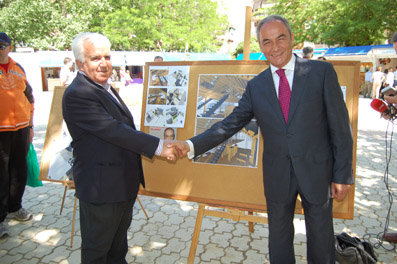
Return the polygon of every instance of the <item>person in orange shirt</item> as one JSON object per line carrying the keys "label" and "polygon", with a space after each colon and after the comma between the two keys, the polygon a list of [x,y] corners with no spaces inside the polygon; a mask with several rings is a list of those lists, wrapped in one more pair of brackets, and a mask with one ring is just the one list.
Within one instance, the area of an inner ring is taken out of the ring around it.
{"label": "person in orange shirt", "polygon": [[8,55],[12,50],[11,40],[6,33],[0,31],[0,238],[9,234],[7,225],[5,221],[7,214],[19,221],[26,221],[32,219],[32,214],[22,207],[22,200],[27,180],[27,161],[26,159],[30,143],[33,137],[33,112],[34,100],[31,87],[27,81],[23,68],[11,58]]}

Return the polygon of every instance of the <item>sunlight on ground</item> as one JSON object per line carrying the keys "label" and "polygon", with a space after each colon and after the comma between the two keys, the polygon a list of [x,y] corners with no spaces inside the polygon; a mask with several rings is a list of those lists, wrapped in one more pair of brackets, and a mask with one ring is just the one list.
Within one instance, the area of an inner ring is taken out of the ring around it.
{"label": "sunlight on ground", "polygon": [[166,246],[166,243],[158,242],[152,242],[151,245],[150,249],[158,249],[163,247]]}
{"label": "sunlight on ground", "polygon": [[[51,238],[59,233],[59,230],[51,229],[47,230],[45,230],[41,232],[40,232],[33,237],[33,240],[39,243],[45,244],[48,243]],[[49,244],[53,244],[55,242],[53,242]],[[56,242],[55,243],[56,245]]]}
{"label": "sunlight on ground", "polygon": [[143,255],[143,251],[142,247],[138,246],[137,246],[133,247],[133,248],[129,250],[132,255],[135,256],[141,256]]}

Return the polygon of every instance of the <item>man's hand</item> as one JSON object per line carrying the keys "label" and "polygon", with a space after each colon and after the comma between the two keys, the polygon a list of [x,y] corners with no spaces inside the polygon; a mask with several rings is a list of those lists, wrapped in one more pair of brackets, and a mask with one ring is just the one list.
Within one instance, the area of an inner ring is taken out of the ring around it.
{"label": "man's hand", "polygon": [[168,140],[164,140],[163,142],[163,146],[162,151],[160,155],[161,157],[165,157],[166,159],[171,161],[175,161],[178,156],[178,150],[173,147],[173,142],[175,141]]}
{"label": "man's hand", "polygon": [[331,182],[331,197],[336,200],[341,201],[345,198],[349,191],[351,187],[351,185],[341,184]]}
{"label": "man's hand", "polygon": [[187,155],[187,154],[190,150],[189,144],[187,142],[183,141],[174,141],[173,143],[168,146],[174,148],[178,157],[182,157]]}
{"label": "man's hand", "polygon": [[32,143],[33,142],[34,132],[33,127],[32,127],[30,128],[29,129],[29,142]]}
{"label": "man's hand", "polygon": [[397,104],[397,95],[390,96],[386,95],[384,95],[384,98],[388,103],[393,104]]}

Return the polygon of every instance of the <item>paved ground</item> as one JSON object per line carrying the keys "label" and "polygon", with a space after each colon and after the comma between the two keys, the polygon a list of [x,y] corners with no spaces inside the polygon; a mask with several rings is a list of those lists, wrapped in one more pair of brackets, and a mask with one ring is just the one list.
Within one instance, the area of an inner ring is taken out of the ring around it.
{"label": "paved ground", "polygon": [[[33,220],[26,223],[20,223],[13,220],[8,220],[10,236],[0,240],[0,264],[13,263],[49,263],[76,264],[80,263],[80,244],[81,240],[78,222],[78,213],[73,247],[70,247],[70,238],[74,191],[68,191],[63,214],[59,213],[64,188],[59,184],[44,182],[44,186],[37,188],[26,187],[23,205],[34,214]],[[369,107],[370,100],[360,98],[355,207],[354,220],[334,220],[336,233],[344,231],[352,235],[362,237],[366,234],[371,234],[373,243],[377,243],[376,235],[384,230],[389,203],[388,194],[384,183],[385,157],[385,134],[387,122],[380,119],[378,114]],[[129,251],[127,257],[128,263],[162,263],[166,264],[177,263],[186,263],[198,208],[195,203],[171,200],[144,196],[139,196],[151,219],[147,221],[140,206],[136,204],[132,223],[128,234],[129,240]],[[209,217],[204,217],[195,263],[268,263],[268,234],[267,225],[256,224],[254,233],[248,233],[248,223]],[[35,138],[34,142],[40,159],[52,94],[48,93],[36,93]],[[301,215],[295,217],[295,247],[297,263],[306,263],[306,251],[304,221]],[[377,244],[376,252],[379,257],[379,263],[397,263],[396,250],[389,251]],[[397,165],[394,161],[389,167],[389,184],[394,197],[397,192]],[[395,203],[391,209],[389,227],[391,231],[397,231],[397,207]],[[133,111],[136,117],[139,113],[139,105],[135,105]],[[391,249],[391,245],[386,243],[384,247]],[[396,156],[397,149],[393,146],[393,152]]]}

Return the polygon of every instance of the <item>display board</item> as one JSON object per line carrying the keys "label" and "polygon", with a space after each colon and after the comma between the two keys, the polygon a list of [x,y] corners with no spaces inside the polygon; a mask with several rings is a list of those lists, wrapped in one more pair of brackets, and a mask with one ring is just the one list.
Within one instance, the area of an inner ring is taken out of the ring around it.
{"label": "display board", "polygon": [[[247,126],[245,130],[226,144],[221,156],[216,162],[209,160],[204,157],[195,161],[183,158],[174,163],[158,158],[151,159],[143,158],[146,188],[139,190],[141,194],[180,200],[193,201],[217,206],[234,207],[251,211],[266,211],[266,204],[264,194],[262,175],[262,147],[260,131],[256,130],[254,126]],[[161,137],[166,131],[165,127],[144,126],[146,115],[148,95],[149,77],[155,82],[156,76],[150,76],[150,69],[154,66],[161,68],[168,67],[172,69],[180,67],[188,67],[187,83],[180,82],[180,76],[174,79],[174,84],[154,90],[152,94],[159,98],[157,102],[166,106],[170,103],[170,109],[163,110],[173,113],[172,107],[179,107],[179,117],[172,120],[179,120],[184,115],[183,128],[176,123],[166,125],[172,127],[177,140],[186,140],[200,132],[218,119],[222,118],[232,111],[233,106],[241,93],[241,89],[251,77],[259,73],[268,67],[267,61],[214,61],[202,62],[192,61],[188,62],[176,62],[146,63],[145,70],[141,125],[141,131]],[[67,130],[62,117],[62,97],[66,87],[55,87],[47,128],[40,168],[40,180],[52,181],[66,183],[72,181],[65,175],[70,167],[71,153],[67,151],[70,140],[67,134]],[[358,109],[359,73],[359,62],[334,61],[333,64],[338,75],[339,82],[344,92],[347,107],[353,131],[354,142],[353,157],[353,171],[355,176],[356,167],[357,125]],[[226,85],[219,86],[224,90],[221,94],[232,94],[224,102],[224,106],[218,107],[219,111],[213,111],[209,117],[203,116],[200,105],[205,97],[204,102],[210,99],[214,102],[224,100],[214,93],[209,93],[206,89],[215,81]],[[353,219],[354,197],[354,187],[343,202],[334,201],[334,217]],[[161,95],[169,90],[178,96],[170,99]],[[296,213],[301,213],[301,205],[298,198]],[[213,157],[216,153],[209,153],[207,157]],[[233,86],[232,91],[226,86]],[[233,159],[238,152],[240,156]]]}
{"label": "display board", "polygon": [[[232,111],[233,106],[250,78],[266,69],[268,65],[266,61],[191,61],[187,62],[152,62],[146,64],[145,69],[141,124],[141,131],[148,133],[154,128],[148,125],[161,115],[170,114],[169,118],[164,118],[156,126],[172,126],[176,133],[176,140],[186,140],[203,131],[215,121],[224,117]],[[262,139],[260,133],[251,126],[247,126],[240,136],[233,138],[220,149],[207,154],[199,160],[192,161],[185,157],[173,162],[157,158],[149,159],[143,157],[143,165],[145,176],[146,188],[139,190],[141,194],[180,200],[190,201],[226,207],[234,207],[251,211],[266,211],[262,172]],[[353,172],[355,176],[356,158],[359,76],[359,62],[343,61],[332,61],[344,95],[353,131],[354,142],[353,157]],[[169,110],[178,103],[166,103],[171,101],[167,93],[178,86],[176,80],[170,85],[168,75],[176,72],[180,68],[189,75],[179,79],[185,80],[186,110],[178,111],[178,118],[184,116],[183,127],[173,123],[172,114],[177,111]],[[354,189],[353,187],[344,202],[334,202],[334,217],[353,219]],[[298,197],[296,212],[302,213],[301,204]],[[158,108],[154,110],[148,108],[153,106],[154,102],[158,102]],[[211,89],[216,83],[217,89]],[[201,109],[207,105],[206,111]],[[211,106],[215,111],[210,111]]]}

